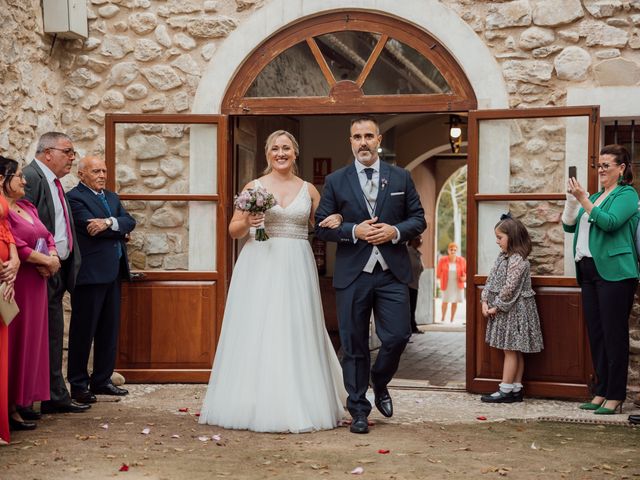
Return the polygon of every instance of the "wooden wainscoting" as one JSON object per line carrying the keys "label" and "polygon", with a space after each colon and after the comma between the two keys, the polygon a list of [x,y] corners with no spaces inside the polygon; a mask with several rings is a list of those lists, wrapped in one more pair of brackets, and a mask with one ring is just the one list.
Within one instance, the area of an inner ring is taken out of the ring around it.
{"label": "wooden wainscoting", "polygon": [[216,302],[216,281],[143,281],[122,284],[122,319],[116,368],[128,381],[145,383],[156,382],[208,382],[221,322],[217,317]]}
{"label": "wooden wainscoting", "polygon": [[[571,287],[552,287],[540,286],[534,288],[544,341],[544,350],[536,354],[526,354],[524,379],[527,395],[563,398],[588,398],[588,385],[591,380],[592,370],[586,327],[582,318],[581,295],[579,288]],[[495,390],[496,382],[500,381],[502,374],[503,356],[502,351],[490,347],[484,342],[487,320],[482,317],[481,310],[480,295],[482,288],[476,290],[475,321],[479,322],[475,339],[476,369],[473,380],[474,390],[487,392]]]}

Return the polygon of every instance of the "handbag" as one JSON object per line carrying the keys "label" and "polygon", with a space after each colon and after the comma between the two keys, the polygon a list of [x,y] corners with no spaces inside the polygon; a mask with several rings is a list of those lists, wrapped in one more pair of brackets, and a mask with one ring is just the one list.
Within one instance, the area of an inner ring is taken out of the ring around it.
{"label": "handbag", "polygon": [[8,326],[20,311],[18,306],[15,301],[16,300],[6,301],[4,298],[4,293],[7,286],[6,282],[3,282],[0,286],[0,315],[5,325]]}

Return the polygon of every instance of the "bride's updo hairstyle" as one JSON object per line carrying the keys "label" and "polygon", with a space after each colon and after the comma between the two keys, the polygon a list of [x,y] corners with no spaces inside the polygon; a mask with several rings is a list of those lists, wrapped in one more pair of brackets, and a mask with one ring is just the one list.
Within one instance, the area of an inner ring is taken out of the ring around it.
{"label": "bride's updo hairstyle", "polygon": [[269,152],[273,144],[278,137],[282,136],[286,136],[291,142],[293,146],[295,157],[292,170],[296,176],[298,172],[296,159],[299,157],[299,145],[295,137],[290,133],[284,130],[277,130],[269,135],[265,143],[265,155],[267,163],[267,166],[263,172],[264,176],[272,171],[271,165],[269,161]]}

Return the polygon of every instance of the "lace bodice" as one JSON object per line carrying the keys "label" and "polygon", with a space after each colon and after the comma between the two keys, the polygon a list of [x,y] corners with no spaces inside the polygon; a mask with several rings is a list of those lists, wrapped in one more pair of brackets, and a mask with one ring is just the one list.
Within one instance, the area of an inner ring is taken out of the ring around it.
{"label": "lace bodice", "polygon": [[[279,237],[301,239],[307,240],[308,236],[308,226],[311,207],[311,198],[308,191],[307,182],[303,182],[303,184],[295,198],[291,203],[284,208],[278,204],[266,212],[265,217],[265,229],[269,237],[275,238]],[[264,188],[260,182],[256,179],[255,184]]]}

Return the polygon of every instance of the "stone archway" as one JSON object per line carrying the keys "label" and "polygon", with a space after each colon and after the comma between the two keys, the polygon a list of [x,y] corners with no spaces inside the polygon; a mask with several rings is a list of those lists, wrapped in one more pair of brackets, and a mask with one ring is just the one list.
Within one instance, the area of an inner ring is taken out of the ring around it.
{"label": "stone archway", "polygon": [[425,5],[422,0],[406,0],[399,2],[392,0],[309,0],[294,3],[283,0],[273,0],[235,30],[213,55],[197,89],[192,108],[192,113],[207,114],[221,113],[221,105],[227,89],[245,59],[268,38],[288,25],[301,19],[337,10],[346,12],[350,9],[361,11],[368,10],[390,14],[410,24],[416,25],[436,37],[454,57],[466,75],[475,93],[479,108],[508,108],[507,92],[501,69],[486,46],[478,37],[474,31],[451,10],[439,3],[431,2]]}

